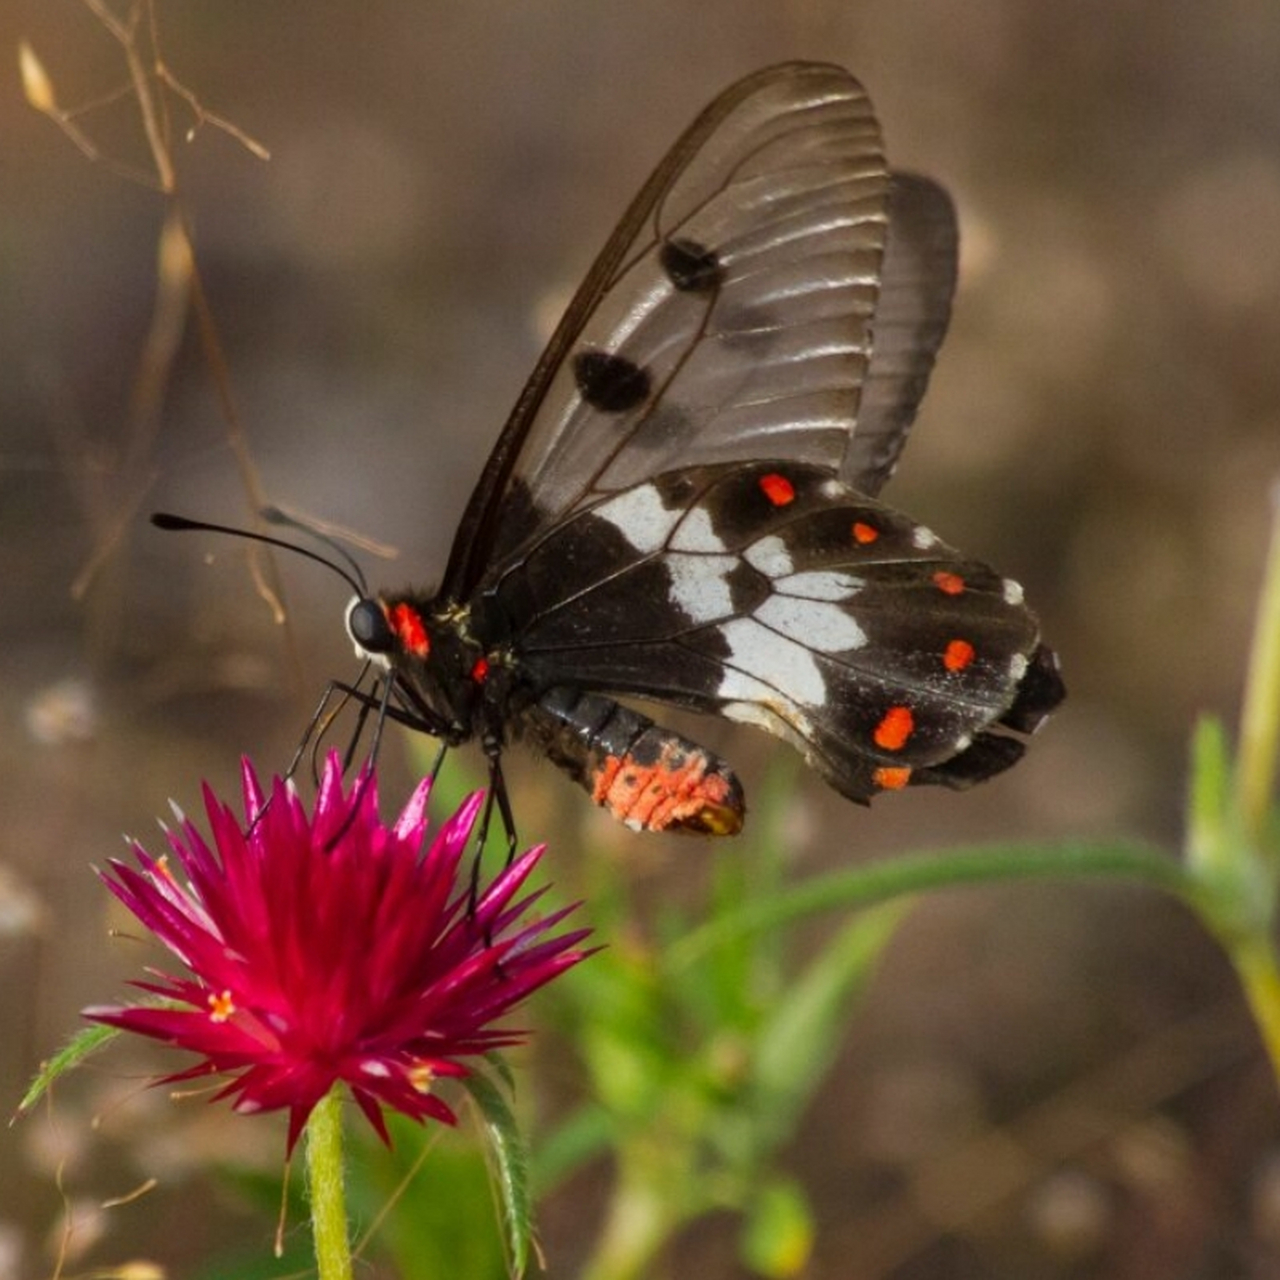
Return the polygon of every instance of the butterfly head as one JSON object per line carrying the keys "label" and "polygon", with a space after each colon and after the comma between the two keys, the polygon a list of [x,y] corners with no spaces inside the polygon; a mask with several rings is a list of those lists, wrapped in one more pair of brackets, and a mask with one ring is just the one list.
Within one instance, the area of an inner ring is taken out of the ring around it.
{"label": "butterfly head", "polygon": [[458,743],[472,736],[480,694],[488,674],[488,664],[479,646],[469,634],[464,616],[433,610],[431,601],[417,596],[357,596],[350,601],[345,617],[347,631],[359,658],[386,669],[403,697],[410,715],[417,715],[426,731]]}
{"label": "butterfly head", "polygon": [[397,613],[381,600],[368,596],[356,596],[349,602],[345,617],[346,629],[359,658],[367,659],[384,668],[390,667],[395,657],[404,651],[423,660],[429,655],[430,638],[421,616],[403,604],[396,606]]}

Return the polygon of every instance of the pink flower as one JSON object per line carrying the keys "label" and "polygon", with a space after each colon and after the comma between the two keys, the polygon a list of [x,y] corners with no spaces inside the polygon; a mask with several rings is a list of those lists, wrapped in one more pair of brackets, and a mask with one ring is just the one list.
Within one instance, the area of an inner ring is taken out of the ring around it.
{"label": "pink flower", "polygon": [[289,1107],[291,1149],[315,1104],[341,1080],[385,1141],[384,1106],[414,1118],[455,1123],[454,1113],[433,1091],[437,1079],[469,1074],[462,1060],[523,1041],[528,1032],[489,1026],[537,988],[591,953],[577,948],[588,930],[553,933],[570,908],[519,925],[543,891],[515,899],[543,852],[540,846],[519,857],[473,900],[469,873],[458,873],[484,794],[473,794],[425,847],[428,782],[421,783],[393,827],[379,822],[374,778],[345,797],[337,753],[327,759],[312,816],[294,790],[276,778],[269,804],[248,761],[242,767],[246,827],[204,787],[213,847],[185,817],[167,839],[179,868],[133,844],[140,870],[115,859],[103,876],[106,885],[190,971],[190,977],[150,971],[151,980],[134,983],[164,1003],[86,1008],[90,1019],[163,1040],[202,1056],[201,1062],[161,1082],[215,1075],[231,1077],[215,1097],[231,1097],[241,1113]]}

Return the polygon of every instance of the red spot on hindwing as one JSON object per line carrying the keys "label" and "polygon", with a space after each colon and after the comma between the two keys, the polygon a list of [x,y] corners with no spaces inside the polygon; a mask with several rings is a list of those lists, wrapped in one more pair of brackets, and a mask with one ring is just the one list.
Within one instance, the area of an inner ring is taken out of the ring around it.
{"label": "red spot on hindwing", "polygon": [[873,780],[878,787],[885,790],[896,790],[901,789],[908,785],[912,771],[909,767],[891,767],[887,766],[876,769],[873,774]]}
{"label": "red spot on hindwing", "polygon": [[865,545],[875,542],[880,536],[880,530],[873,525],[864,521],[855,521],[852,527],[852,536],[857,543]]}
{"label": "red spot on hindwing", "polygon": [[471,672],[471,678],[474,683],[478,685],[483,684],[487,678],[489,673],[489,663],[486,657],[482,655],[476,659]]}
{"label": "red spot on hindwing", "polygon": [[759,482],[760,488],[770,503],[775,506],[786,506],[795,499],[795,488],[791,481],[779,473],[768,473],[760,477]]}
{"label": "red spot on hindwing", "polygon": [[964,579],[959,575],[949,571],[941,570],[933,574],[933,582],[943,593],[950,595],[959,595],[965,590],[966,586]]}
{"label": "red spot on hindwing", "polygon": [[884,715],[875,728],[873,738],[877,746],[889,751],[898,751],[905,745],[915,728],[913,712],[906,706],[899,705],[890,708]]}
{"label": "red spot on hindwing", "polygon": [[430,640],[421,614],[411,605],[406,602],[400,602],[388,609],[388,621],[391,628],[405,652],[417,658],[424,659],[428,656],[430,649]]}
{"label": "red spot on hindwing", "polygon": [[976,652],[973,645],[967,640],[957,638],[948,642],[943,654],[943,664],[947,671],[952,672],[962,671],[970,665],[976,656]]}

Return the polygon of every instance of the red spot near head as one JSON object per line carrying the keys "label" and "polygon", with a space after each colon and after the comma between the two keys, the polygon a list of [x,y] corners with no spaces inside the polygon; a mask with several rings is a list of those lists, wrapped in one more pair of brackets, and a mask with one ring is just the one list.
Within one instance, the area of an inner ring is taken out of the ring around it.
{"label": "red spot near head", "polygon": [[899,705],[890,708],[885,714],[874,730],[873,737],[876,744],[884,750],[896,751],[903,747],[914,730],[914,715],[908,707]]}
{"label": "red spot near head", "polygon": [[880,530],[867,522],[857,521],[852,525],[852,533],[855,541],[860,544],[868,544],[877,540],[880,536]]}
{"label": "red spot near head", "polygon": [[792,502],[795,497],[794,485],[784,476],[777,473],[769,473],[760,477],[759,485],[769,502],[776,506],[784,506]]}
{"label": "red spot near head", "polygon": [[476,660],[471,671],[471,678],[473,682],[479,685],[484,683],[489,673],[489,664],[487,659],[482,655]]}
{"label": "red spot near head", "polygon": [[895,790],[904,788],[909,782],[912,771],[909,767],[882,767],[875,770],[873,774],[873,781],[879,787],[885,790]]}
{"label": "red spot near head", "polygon": [[961,576],[952,572],[943,570],[935,573],[932,580],[937,587],[943,592],[950,595],[959,595],[965,590],[966,584]]}
{"label": "red spot near head", "polygon": [[392,630],[405,652],[415,657],[424,659],[428,656],[430,648],[429,637],[422,618],[418,611],[405,601],[391,607],[388,613],[388,620]]}
{"label": "red spot near head", "polygon": [[943,665],[949,672],[958,672],[968,667],[975,658],[975,650],[973,645],[966,640],[957,638],[952,640],[947,644],[943,656]]}

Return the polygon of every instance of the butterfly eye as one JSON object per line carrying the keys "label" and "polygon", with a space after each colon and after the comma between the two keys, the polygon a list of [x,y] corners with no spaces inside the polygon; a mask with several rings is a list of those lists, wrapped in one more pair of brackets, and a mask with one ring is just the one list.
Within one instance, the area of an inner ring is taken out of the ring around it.
{"label": "butterfly eye", "polygon": [[390,653],[396,646],[396,639],[382,608],[376,600],[369,598],[357,598],[352,601],[346,616],[346,626],[351,639],[363,653],[375,655]]}

